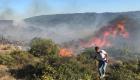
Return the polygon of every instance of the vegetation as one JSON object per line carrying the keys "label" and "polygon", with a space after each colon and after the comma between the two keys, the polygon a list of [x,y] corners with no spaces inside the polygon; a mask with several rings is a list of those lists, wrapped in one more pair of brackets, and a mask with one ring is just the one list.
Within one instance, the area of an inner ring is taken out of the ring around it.
{"label": "vegetation", "polygon": [[58,46],[51,40],[38,38],[34,38],[31,42],[30,47],[31,45],[30,53],[36,56],[52,56],[50,55],[56,56],[58,52]]}
{"label": "vegetation", "polygon": [[[36,38],[32,40],[31,45],[31,50],[30,48],[29,52],[25,51],[13,51],[7,54],[0,54],[0,64],[8,67],[8,69],[9,70],[5,71],[7,75],[9,74],[16,79],[31,80],[98,80],[97,65],[97,61],[93,59],[94,55],[94,51],[93,48],[88,48],[86,49],[80,54],[76,56],[68,57],[61,57],[58,55],[59,49],[58,45],[56,44],[52,41],[47,39]],[[120,61],[120,63],[112,62],[108,65],[107,74],[106,80],[140,80],[140,60],[136,59],[130,59],[124,58],[125,55],[128,56],[130,53],[129,49],[125,50],[127,49],[121,50],[117,51],[118,49],[112,49],[107,51],[111,52],[110,51],[115,53],[116,51],[118,52],[120,51],[120,55],[121,54],[123,54],[123,58],[118,58]],[[2,71],[0,74],[3,74]],[[124,54],[122,53],[126,52]]]}

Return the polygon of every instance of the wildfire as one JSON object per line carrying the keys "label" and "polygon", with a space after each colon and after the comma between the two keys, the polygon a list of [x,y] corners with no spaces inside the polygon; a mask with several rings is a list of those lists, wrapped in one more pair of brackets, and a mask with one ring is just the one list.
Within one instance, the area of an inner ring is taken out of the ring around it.
{"label": "wildfire", "polygon": [[61,57],[71,57],[73,55],[72,50],[65,48],[61,48],[59,54]]}
{"label": "wildfire", "polygon": [[106,46],[111,46],[112,45],[110,39],[110,37],[115,38],[118,36],[125,38],[128,38],[129,37],[129,33],[127,31],[125,27],[125,21],[124,20],[120,20],[122,21],[118,21],[115,25],[106,26],[100,29],[95,36],[91,39],[90,39],[89,43],[88,41],[89,46],[94,45],[101,47]]}
{"label": "wildfire", "polygon": [[[125,24],[125,20],[119,20],[121,21],[117,21],[116,23],[105,26],[99,29],[91,39],[87,41],[85,40],[79,40],[80,44],[79,42],[79,45],[85,48],[88,47],[96,46],[103,47],[109,47],[113,45],[114,40],[119,39],[124,39],[122,38],[126,39],[129,38],[129,34],[126,28]],[[60,56],[65,57],[69,57],[73,56],[73,53],[71,49],[65,48],[61,48],[59,54]]]}

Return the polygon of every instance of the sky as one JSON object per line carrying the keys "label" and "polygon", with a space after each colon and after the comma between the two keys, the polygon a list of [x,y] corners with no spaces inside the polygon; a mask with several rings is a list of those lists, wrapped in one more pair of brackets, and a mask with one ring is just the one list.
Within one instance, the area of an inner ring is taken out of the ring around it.
{"label": "sky", "polygon": [[140,11],[140,0],[0,0],[0,19],[18,19],[25,18],[33,16],[42,15],[58,14],[73,13],[77,13],[94,12],[98,13],[109,12],[119,12],[136,11]]}

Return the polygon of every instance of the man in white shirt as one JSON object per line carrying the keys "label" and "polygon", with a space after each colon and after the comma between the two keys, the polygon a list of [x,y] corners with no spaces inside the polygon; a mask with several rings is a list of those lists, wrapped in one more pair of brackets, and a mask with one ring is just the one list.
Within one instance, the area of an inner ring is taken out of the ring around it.
{"label": "man in white shirt", "polygon": [[101,78],[105,77],[106,65],[107,67],[108,59],[108,53],[104,50],[100,50],[100,48],[96,46],[95,49],[96,54],[95,57],[98,61],[99,63],[98,62],[98,67],[100,78]]}

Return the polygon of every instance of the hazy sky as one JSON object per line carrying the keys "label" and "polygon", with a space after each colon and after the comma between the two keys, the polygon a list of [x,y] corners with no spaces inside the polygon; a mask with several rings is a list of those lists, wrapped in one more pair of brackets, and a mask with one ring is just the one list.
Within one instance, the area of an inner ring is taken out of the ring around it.
{"label": "hazy sky", "polygon": [[0,19],[5,19],[12,18],[16,19],[19,18],[23,18],[37,15],[48,14],[54,14],[71,13],[75,13],[92,12],[96,12],[100,13],[101,12],[116,12],[133,11],[140,11],[140,0],[0,0]]}

